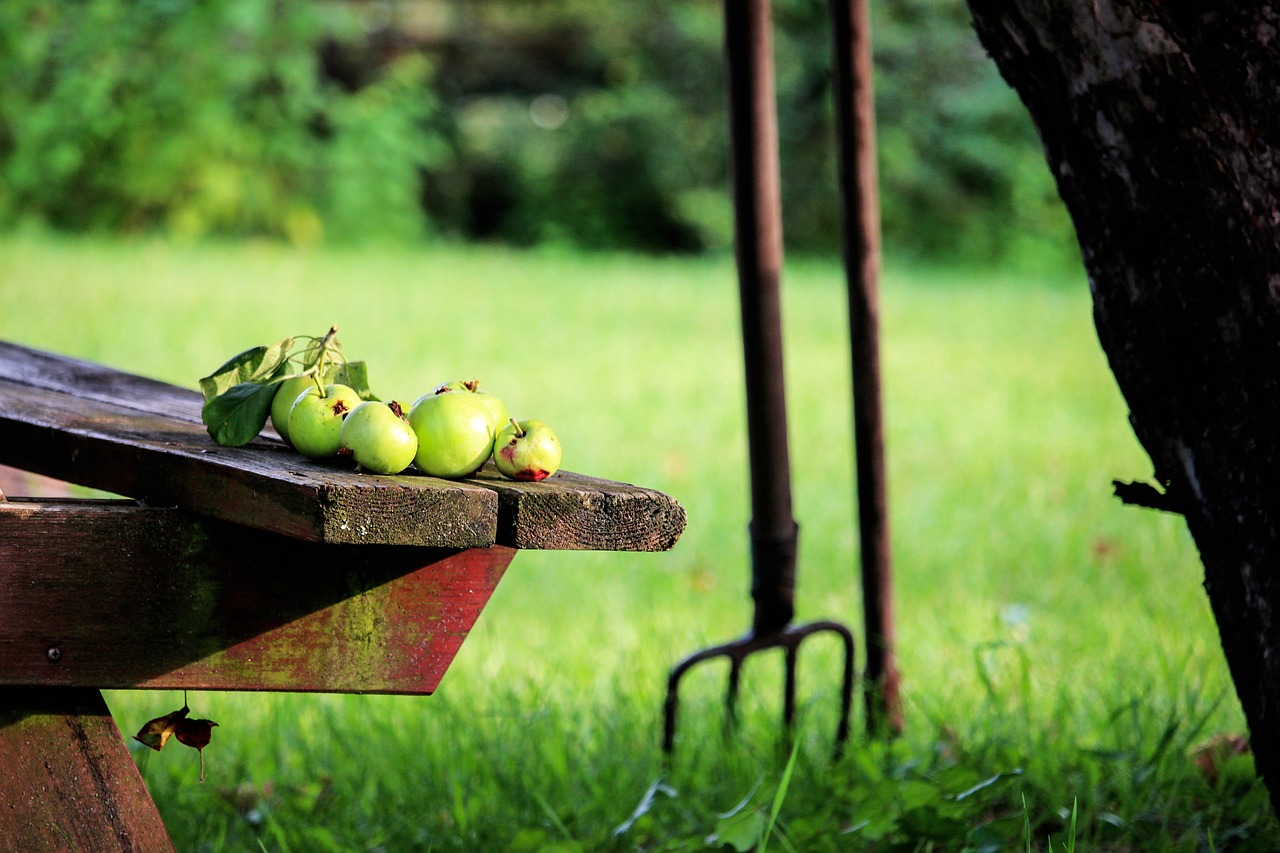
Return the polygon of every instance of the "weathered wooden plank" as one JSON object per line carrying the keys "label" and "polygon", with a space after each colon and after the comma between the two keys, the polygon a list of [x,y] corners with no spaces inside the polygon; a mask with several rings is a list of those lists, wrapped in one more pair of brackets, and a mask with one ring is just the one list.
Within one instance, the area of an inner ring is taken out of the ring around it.
{"label": "weathered wooden plank", "polygon": [[100,694],[94,690],[0,688],[0,850],[27,853],[50,853],[54,851],[170,851],[174,849],[159,814]]}
{"label": "weathered wooden plank", "polygon": [[686,526],[686,511],[676,500],[660,492],[631,485],[588,477],[570,472],[561,472],[536,483],[517,482],[503,478],[492,464],[487,464],[475,478],[476,483],[494,489],[499,497],[497,538],[499,543],[521,549],[646,551],[664,551],[674,546]]}
{"label": "weathered wooden plank", "polygon": [[138,506],[128,502],[10,500],[0,503],[0,685],[22,685],[398,693],[432,693],[515,553],[502,546],[461,551],[394,546],[321,545],[200,517],[182,510]]}
{"label": "weathered wooden plank", "polygon": [[202,398],[197,392],[167,383],[113,369],[97,363],[33,349],[0,341],[0,376],[16,383],[32,387],[72,394],[79,397],[160,414],[199,424]]}
{"label": "weathered wooden plank", "polygon": [[157,504],[177,505],[214,517],[313,541],[333,543],[403,544],[448,547],[483,547],[495,542],[497,502],[490,491],[470,484],[417,476],[375,477],[306,459],[277,441],[260,439],[242,448],[222,448],[210,440],[203,425],[138,408],[126,407],[0,379],[0,463]]}
{"label": "weathered wooden plank", "polygon": [[[43,436],[27,431],[20,442],[5,441],[6,385],[0,380],[0,462],[150,501],[165,500],[210,515],[310,539],[336,542],[403,541],[394,520],[407,502],[417,508],[414,524],[458,522],[465,528],[449,541],[410,541],[467,548],[461,536],[478,532],[475,519],[443,500],[457,500],[459,491],[477,501],[470,489],[480,486],[499,497],[488,507],[494,514],[489,540],[519,548],[657,551],[671,548],[685,529],[685,511],[674,499],[657,491],[566,472],[540,483],[518,483],[504,479],[489,466],[476,478],[453,483],[420,476],[361,477],[332,464],[312,463],[285,447],[269,432],[243,449],[220,448],[209,439],[200,420],[200,394],[82,361],[0,342],[0,376],[13,383],[8,393],[21,396],[22,388],[47,415],[42,420],[29,410],[26,418]],[[149,448],[186,456],[188,466],[115,446],[120,439],[139,440],[128,429],[142,424],[144,437],[166,430],[182,440]],[[413,490],[405,493],[344,494],[353,484]],[[208,489],[206,467],[219,467],[220,488]],[[82,432],[101,421],[89,453]],[[362,529],[351,525],[351,518],[368,518]],[[123,454],[125,472],[111,460]],[[74,426],[79,431],[73,436],[60,435]],[[343,500],[353,503],[352,509],[337,506]],[[434,503],[418,489],[440,498]],[[462,508],[479,511],[475,504],[462,504]],[[381,506],[384,514],[364,508]]]}

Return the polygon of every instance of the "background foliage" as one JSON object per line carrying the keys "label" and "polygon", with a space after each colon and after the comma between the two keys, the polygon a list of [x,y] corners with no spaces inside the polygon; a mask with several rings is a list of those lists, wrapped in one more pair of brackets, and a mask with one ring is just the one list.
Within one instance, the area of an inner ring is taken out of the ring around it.
{"label": "background foliage", "polygon": [[[0,226],[33,221],[69,230],[282,236],[296,243],[444,237],[651,251],[699,251],[726,247],[732,237],[727,191],[720,4],[705,2],[599,4],[578,0],[415,0],[317,3],[298,0],[10,1],[0,8]],[[1029,120],[976,42],[962,0],[887,0],[873,4],[883,224],[889,250],[947,260],[1010,261],[1033,255],[1074,259],[1070,231]],[[813,0],[774,0],[786,235],[793,250],[832,254],[838,247],[829,76],[830,48],[826,4]]]}

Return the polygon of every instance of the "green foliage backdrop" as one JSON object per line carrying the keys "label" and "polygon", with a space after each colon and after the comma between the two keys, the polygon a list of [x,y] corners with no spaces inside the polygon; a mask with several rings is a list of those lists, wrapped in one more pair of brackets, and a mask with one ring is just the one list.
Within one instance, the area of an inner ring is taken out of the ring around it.
{"label": "green foliage backdrop", "polygon": [[[160,230],[181,235],[273,235],[297,242],[428,239],[436,236],[644,251],[699,251],[726,247],[731,239],[719,3],[686,2],[599,4],[583,0],[407,0],[380,3],[294,0],[87,0],[10,0],[0,7],[0,226],[37,222],[60,229],[129,232]],[[890,251],[964,262],[1010,261],[1033,255],[1073,259],[1071,232],[1028,118],[976,43],[962,0],[886,0],[873,4],[883,228]],[[829,77],[830,51],[826,4],[815,0],[774,0],[775,36],[787,240],[795,250],[830,254],[838,249]]]}

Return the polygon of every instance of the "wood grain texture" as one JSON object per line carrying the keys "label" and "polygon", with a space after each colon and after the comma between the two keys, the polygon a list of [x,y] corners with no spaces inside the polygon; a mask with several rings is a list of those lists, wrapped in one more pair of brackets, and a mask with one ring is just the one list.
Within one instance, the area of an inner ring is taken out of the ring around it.
{"label": "wood grain texture", "polygon": [[4,853],[50,853],[54,851],[170,851],[174,849],[155,806],[100,694],[93,690],[77,690],[0,688],[0,850]]}
{"label": "wood grain texture", "polygon": [[592,478],[570,472],[560,472],[535,484],[504,479],[490,463],[480,471],[473,482],[496,490],[499,502],[498,543],[522,549],[641,551],[664,551],[673,547],[686,526],[686,511],[676,500],[660,492],[631,485]]}
{"label": "wood grain texture", "polygon": [[0,502],[0,685],[78,686],[426,694],[433,692],[515,553],[501,546],[459,551],[398,546],[354,546],[307,543],[276,534],[202,518],[181,510],[137,506],[127,502],[16,500]]}
{"label": "wood grain texture", "polygon": [[33,349],[0,340],[0,377],[26,386],[72,394],[76,396],[164,415],[199,425],[202,397],[196,391],[114,369],[97,363]]}
{"label": "wood grain texture", "polygon": [[311,462],[285,445],[268,430],[244,448],[221,448],[210,439],[200,419],[201,394],[88,362],[0,342],[0,463],[157,504],[176,505],[210,516],[311,541],[350,544],[400,544],[464,548],[500,543],[512,547],[651,551],[672,548],[685,527],[685,510],[672,498],[657,491],[565,472],[538,484],[514,483],[496,474],[491,465],[477,477],[455,482],[417,475],[375,476],[358,474],[339,463]]}
{"label": "wood grain texture", "polygon": [[416,476],[374,477],[307,459],[279,442],[260,439],[243,448],[220,447],[209,438],[203,425],[157,413],[14,383],[0,378],[0,463],[142,500],[151,504],[180,506],[214,517],[311,541],[350,544],[403,544],[446,547],[484,547],[495,541],[497,502],[491,492],[469,484]]}

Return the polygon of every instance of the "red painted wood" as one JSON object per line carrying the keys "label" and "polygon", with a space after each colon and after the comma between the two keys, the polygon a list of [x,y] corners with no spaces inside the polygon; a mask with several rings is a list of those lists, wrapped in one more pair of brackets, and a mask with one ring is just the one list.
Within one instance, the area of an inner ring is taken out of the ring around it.
{"label": "red painted wood", "polygon": [[502,546],[459,551],[398,546],[349,546],[316,544],[203,518],[180,510],[138,506],[129,502],[8,500],[0,503],[0,685],[170,688],[427,694],[434,690],[515,553]]}
{"label": "red painted wood", "polygon": [[160,817],[100,693],[92,690],[24,689],[0,688],[0,850],[42,853],[53,851],[170,851],[174,849]]}

